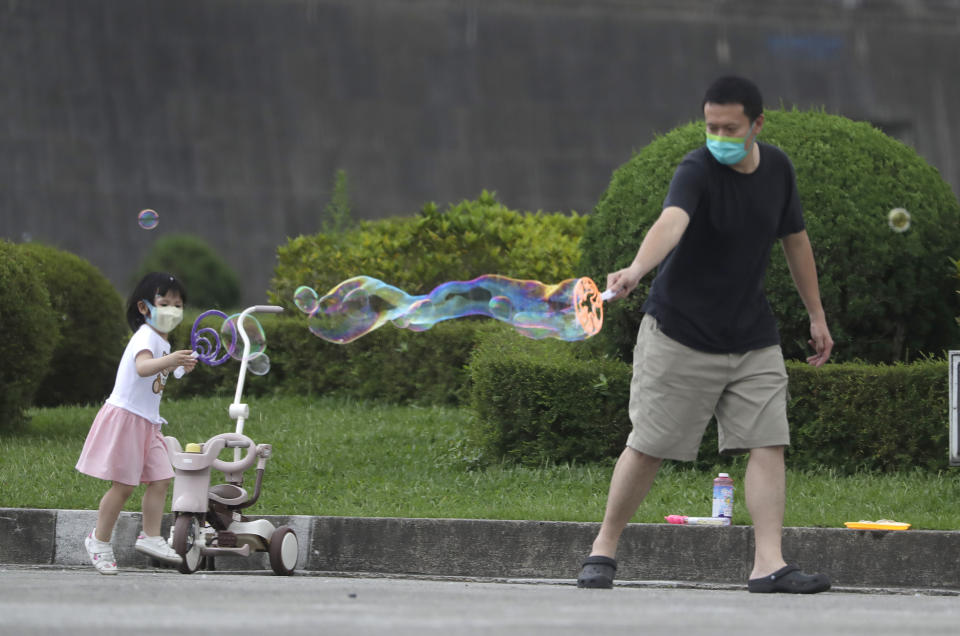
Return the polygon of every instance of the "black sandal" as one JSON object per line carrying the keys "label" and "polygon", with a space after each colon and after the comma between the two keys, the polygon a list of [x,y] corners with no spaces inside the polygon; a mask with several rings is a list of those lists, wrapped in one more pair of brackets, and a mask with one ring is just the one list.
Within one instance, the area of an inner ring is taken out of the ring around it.
{"label": "black sandal", "polygon": [[596,555],[594,556],[589,556],[583,563],[581,572],[577,580],[577,584],[578,588],[592,588],[609,589],[613,587],[613,581],[617,566],[616,561],[612,558]]}
{"label": "black sandal", "polygon": [[831,583],[828,577],[823,574],[807,574],[801,571],[797,565],[788,565],[767,576],[748,580],[748,591],[752,593],[781,593],[810,594],[822,592],[830,589]]}

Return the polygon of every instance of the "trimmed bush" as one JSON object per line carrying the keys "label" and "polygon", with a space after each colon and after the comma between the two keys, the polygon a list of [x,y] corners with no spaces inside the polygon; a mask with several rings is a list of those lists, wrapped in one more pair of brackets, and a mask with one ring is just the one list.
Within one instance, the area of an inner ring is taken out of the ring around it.
{"label": "trimmed bush", "polygon": [[0,342],[0,406],[0,431],[17,428],[23,421],[23,412],[32,404],[35,394],[48,370],[49,363],[60,338],[60,321],[51,306],[48,292],[32,261],[18,245],[0,239],[0,333],[4,334]]}
{"label": "trimmed bush", "polygon": [[60,320],[61,339],[53,354],[48,370],[35,396],[34,403],[40,407],[103,402],[111,391],[129,331],[124,318],[124,300],[100,270],[81,257],[53,247],[35,243],[21,245],[23,253],[34,260],[33,268],[39,273],[48,292],[52,308]]}
{"label": "trimmed bush", "polygon": [[198,236],[185,234],[173,234],[160,237],[146,255],[131,282],[131,288],[145,275],[152,271],[168,272],[180,279],[186,290],[189,305],[196,308],[229,310],[238,306],[241,296],[239,280],[236,274],[208,243]]}
{"label": "trimmed bush", "polygon": [[[619,456],[631,427],[628,415],[630,365],[619,361],[584,357],[580,344],[554,341],[529,341],[517,335],[503,333],[482,337],[470,361],[471,402],[477,413],[483,451],[527,463],[592,461]],[[938,360],[888,366],[857,363],[833,364],[817,369],[803,363],[787,362],[790,395],[789,412],[792,440],[786,459],[790,468],[815,469],[825,465],[839,472],[913,470],[939,470],[947,468],[947,363]],[[719,457],[715,422],[711,422],[704,437],[696,467],[704,469],[729,464],[730,459]]]}
{"label": "trimmed bush", "polygon": [[791,397],[788,410],[794,437],[787,463],[795,467],[831,466],[848,473],[858,470],[879,471],[909,470],[917,468],[935,471],[948,468],[948,364],[943,361],[923,360],[906,365],[876,366],[857,363],[829,365],[816,369],[801,363],[788,364]]}
{"label": "trimmed bush", "polygon": [[[923,354],[938,355],[958,342],[960,335],[955,319],[960,305],[951,278],[949,254],[960,241],[960,204],[938,172],[908,147],[867,124],[816,111],[767,111],[761,140],[781,147],[793,160],[808,231],[817,261],[821,295],[836,345],[833,356],[838,361],[861,359],[872,363],[910,360]],[[650,143],[614,173],[589,222],[582,241],[584,274],[604,281],[608,272],[630,265],[646,231],[659,215],[674,171],[685,154],[704,143],[703,122],[683,125]],[[803,360],[809,353],[809,321],[780,250],[774,248],[766,283],[768,297],[779,322],[786,357]],[[648,275],[630,298],[609,306],[603,336],[625,361],[629,359],[641,317],[640,308],[654,276]],[[888,212],[895,207],[906,207],[913,219],[909,230],[898,234],[888,227]]]}
{"label": "trimmed bush", "polygon": [[528,214],[510,210],[498,202],[492,194],[484,191],[476,201],[463,201],[442,212],[432,203],[425,206],[416,217],[362,222],[359,228],[338,234],[320,234],[296,237],[278,249],[278,260],[270,294],[271,302],[293,308],[292,298],[294,289],[307,284],[322,295],[343,280],[360,275],[377,278],[412,295],[425,294],[445,281],[470,280],[484,274],[495,274],[550,283],[578,276],[579,241],[587,219],[575,214]]}
{"label": "trimmed bush", "polygon": [[630,426],[627,409],[629,399],[630,367],[618,361],[584,356],[589,350],[585,342],[565,342],[549,339],[535,341],[521,336],[505,326],[498,330],[484,333],[470,359],[471,404],[477,415],[478,430],[474,436],[483,454],[512,459],[524,464],[538,465],[549,462],[588,462],[618,455],[623,448]]}
{"label": "trimmed bush", "polygon": [[[337,395],[395,403],[454,404],[466,401],[468,376],[466,365],[478,334],[489,321],[467,319],[440,323],[429,331],[417,333],[387,325],[348,345],[332,344],[313,335],[306,327],[306,317],[299,313],[285,316],[257,316],[265,331],[271,370],[264,376],[247,375],[244,396],[277,392],[304,395]],[[180,380],[170,379],[164,392],[167,399],[196,395],[234,395],[239,369],[239,362],[231,360],[217,367],[198,364],[194,371]],[[177,336],[188,342],[189,330]],[[210,326],[220,328],[211,319]]]}
{"label": "trimmed bush", "polygon": [[[956,271],[956,279],[960,285],[960,258],[953,261]],[[960,326],[960,315],[955,319]],[[956,294],[960,295],[960,289],[959,287]]]}
{"label": "trimmed bush", "polygon": [[426,332],[414,332],[387,325],[360,339],[345,345],[332,344],[315,336],[306,329],[305,320],[295,320],[296,328],[283,331],[278,343],[284,350],[283,391],[301,394],[332,393],[393,403],[454,404],[466,401],[467,365],[470,352],[475,345],[479,320],[450,321],[441,323]]}

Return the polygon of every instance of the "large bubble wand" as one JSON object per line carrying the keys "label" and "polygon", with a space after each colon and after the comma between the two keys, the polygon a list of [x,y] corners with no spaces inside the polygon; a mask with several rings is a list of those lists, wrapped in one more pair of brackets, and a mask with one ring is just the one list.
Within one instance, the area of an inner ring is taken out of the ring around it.
{"label": "large bubble wand", "polygon": [[426,295],[414,296],[372,277],[360,276],[343,281],[321,298],[312,287],[302,286],[295,291],[294,300],[298,308],[308,316],[308,328],[317,336],[334,343],[345,344],[365,335],[389,321],[397,327],[423,332],[440,321],[472,315],[483,315],[508,323],[525,336],[536,339],[551,337],[569,341],[584,340],[600,331],[603,320],[603,301],[613,298],[614,292],[610,290],[601,294],[593,281],[586,277],[570,279],[551,285],[531,280],[519,280],[497,275],[484,275],[470,281],[453,281],[442,284]]}
{"label": "large bubble wand", "polygon": [[197,360],[211,366],[217,366],[227,361],[236,349],[236,338],[235,325],[231,323],[229,327],[231,331],[230,347],[225,347],[222,357],[216,357],[222,345],[219,333],[211,327],[200,327],[203,320],[209,316],[216,316],[227,322],[228,316],[219,310],[209,310],[200,314],[195,321],[190,336],[190,348],[197,353]]}
{"label": "large bubble wand", "polygon": [[[228,315],[218,310],[209,310],[200,314],[196,319],[191,330],[190,339],[190,347],[196,360],[210,366],[219,366],[231,358],[243,362],[242,342],[237,324],[241,314]],[[250,352],[247,358],[247,365],[250,372],[256,375],[263,375],[269,372],[271,362],[265,352],[266,340],[262,326],[253,315],[245,315],[243,322],[244,330],[251,343]],[[209,326],[201,326],[203,321],[211,317],[219,318],[223,321],[219,331]],[[178,378],[183,375],[183,367],[178,367],[173,374]]]}

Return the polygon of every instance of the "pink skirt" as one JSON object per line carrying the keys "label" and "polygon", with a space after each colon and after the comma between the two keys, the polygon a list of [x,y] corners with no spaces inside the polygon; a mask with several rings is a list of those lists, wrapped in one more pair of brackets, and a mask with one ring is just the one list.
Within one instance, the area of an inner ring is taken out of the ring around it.
{"label": "pink skirt", "polygon": [[76,468],[79,472],[102,479],[129,485],[135,485],[174,478],[174,474],[161,433],[161,426],[127,410],[110,404],[105,404],[98,413],[87,436]]}

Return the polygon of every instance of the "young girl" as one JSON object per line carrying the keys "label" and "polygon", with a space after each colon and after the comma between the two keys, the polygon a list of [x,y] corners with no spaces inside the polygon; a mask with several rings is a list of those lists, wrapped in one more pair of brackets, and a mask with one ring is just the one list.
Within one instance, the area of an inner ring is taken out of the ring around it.
{"label": "young girl", "polygon": [[96,528],[83,540],[93,566],[102,574],[116,574],[117,568],[110,541],[116,520],[135,487],[141,483],[147,483],[142,502],[142,531],[135,544],[135,550],[175,565],[182,559],[159,534],[168,485],[174,475],[161,434],[161,425],[166,422],[159,414],[159,403],[169,373],[181,365],[187,373],[194,369],[196,361],[189,349],[170,352],[168,334],[181,322],[186,293],[179,281],[169,274],[154,272],[145,276],[135,288],[127,304],[127,321],[134,332],[122,356],[113,390],[92,424],[76,467],[79,472],[113,482],[99,504]]}

